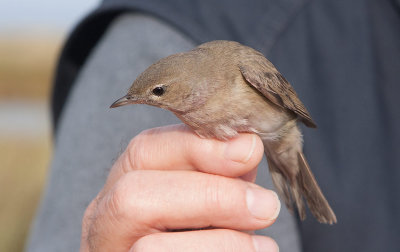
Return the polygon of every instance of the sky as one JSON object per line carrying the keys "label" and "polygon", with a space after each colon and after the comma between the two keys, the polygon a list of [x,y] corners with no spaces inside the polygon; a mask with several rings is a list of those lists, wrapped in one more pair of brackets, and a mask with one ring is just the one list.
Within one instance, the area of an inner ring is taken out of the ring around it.
{"label": "sky", "polygon": [[0,0],[0,31],[13,32],[19,32],[29,30],[58,31],[56,32],[64,33],[70,31],[84,15],[90,12],[101,0]]}

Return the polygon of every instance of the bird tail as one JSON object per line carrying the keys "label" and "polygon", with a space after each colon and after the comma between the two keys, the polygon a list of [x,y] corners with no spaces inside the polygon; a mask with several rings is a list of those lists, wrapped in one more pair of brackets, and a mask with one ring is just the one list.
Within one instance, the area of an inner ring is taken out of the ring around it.
{"label": "bird tail", "polygon": [[333,224],[337,222],[337,219],[335,214],[331,208],[328,202],[324,196],[313,174],[312,173],[303,153],[301,151],[298,155],[298,159],[300,170],[297,180],[303,194],[307,202],[309,208],[311,212],[316,218],[319,222],[324,223]]}
{"label": "bird tail", "polygon": [[268,164],[272,180],[279,195],[283,198],[288,209],[293,213],[294,207],[297,209],[300,219],[302,220],[306,219],[305,200],[311,212],[319,222],[324,223],[332,224],[337,222],[336,217],[328,202],[324,196],[313,175],[301,149],[302,137],[297,127],[294,127],[292,132],[283,137],[283,139],[273,141],[267,140],[263,140]]}
{"label": "bird tail", "polygon": [[294,178],[287,177],[278,167],[272,159],[267,156],[268,164],[272,180],[279,194],[283,199],[288,209],[293,213],[294,211],[294,205],[297,210],[300,218],[302,220],[306,219],[306,214],[304,200],[305,199],[311,212],[319,222],[324,223],[332,224],[337,222],[336,216],[330,206],[317,183],[315,178],[312,173],[305,158],[303,153],[298,153],[299,172]]}

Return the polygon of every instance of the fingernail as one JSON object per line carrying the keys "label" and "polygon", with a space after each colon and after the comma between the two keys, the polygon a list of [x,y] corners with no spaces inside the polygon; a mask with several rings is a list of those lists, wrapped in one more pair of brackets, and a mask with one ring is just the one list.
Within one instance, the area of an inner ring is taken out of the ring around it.
{"label": "fingernail", "polygon": [[228,143],[225,150],[225,158],[232,160],[236,162],[246,163],[250,159],[254,152],[256,145],[256,136],[253,134],[247,134],[247,135],[236,138],[228,142]]}
{"label": "fingernail", "polygon": [[246,196],[247,206],[249,210],[253,216],[259,219],[266,220],[272,220],[276,219],[279,214],[281,205],[277,194],[273,191],[255,187],[250,187],[247,189]]}
{"label": "fingernail", "polygon": [[275,241],[269,238],[257,235],[253,235],[252,238],[254,246],[256,252],[279,252],[279,248]]}

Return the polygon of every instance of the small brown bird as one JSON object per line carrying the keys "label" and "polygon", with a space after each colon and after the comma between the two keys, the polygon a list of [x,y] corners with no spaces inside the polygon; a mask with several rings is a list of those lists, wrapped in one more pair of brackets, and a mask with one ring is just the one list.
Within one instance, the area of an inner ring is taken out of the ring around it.
{"label": "small brown bird", "polygon": [[203,44],[188,52],[175,54],[162,59],[152,65],[146,70],[134,81],[127,94],[112,104],[112,108],[128,104],[146,104],[163,108],[171,111],[186,124],[192,128],[200,137],[224,140],[235,137],[239,132],[250,132],[259,135],[263,142],[271,176],[278,192],[285,202],[289,210],[293,210],[295,204],[301,221],[305,219],[305,209],[303,197],[307,201],[309,208],[318,221],[322,223],[336,223],[336,217],[320,189],[307,163],[302,150],[302,135],[297,125],[298,120],[302,122],[307,126],[315,129],[316,125],[290,84],[266,58],[259,52],[251,48],[232,41],[213,41]]}

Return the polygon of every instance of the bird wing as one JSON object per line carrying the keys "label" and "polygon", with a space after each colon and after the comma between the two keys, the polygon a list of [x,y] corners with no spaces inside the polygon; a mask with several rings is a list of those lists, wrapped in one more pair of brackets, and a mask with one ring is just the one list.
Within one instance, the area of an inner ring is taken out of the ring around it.
{"label": "bird wing", "polygon": [[312,128],[316,128],[316,125],[313,121],[308,111],[298,97],[292,86],[289,83],[269,61],[259,52],[255,51],[256,54],[252,53],[250,57],[249,54],[243,61],[239,62],[239,68],[246,81],[249,83],[261,93],[269,100],[278,106],[286,108],[292,111],[299,116],[305,125]]}

